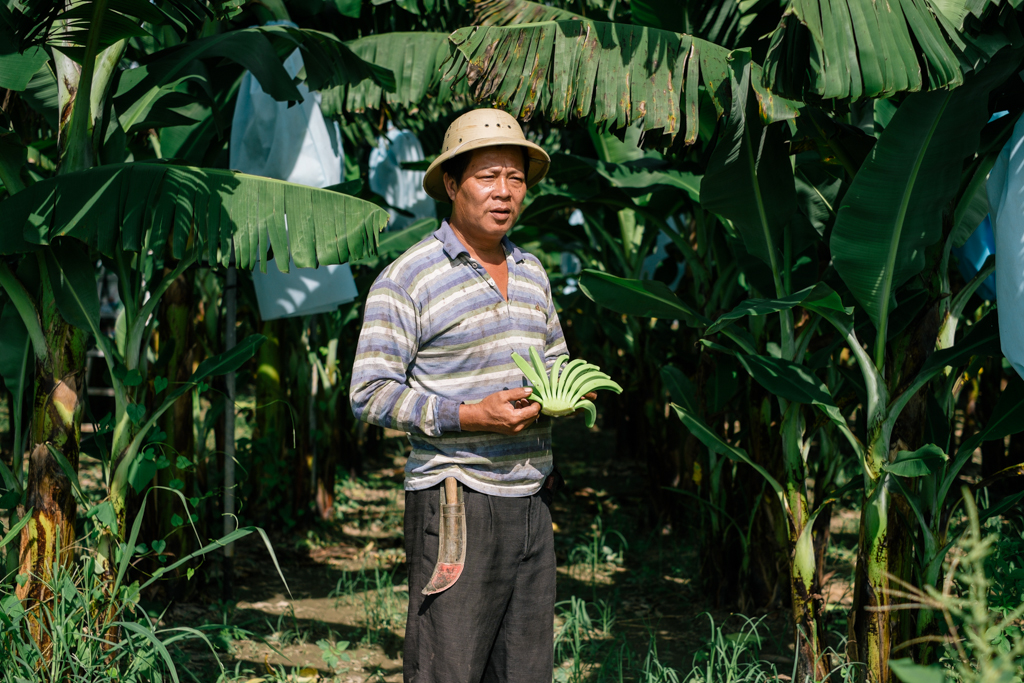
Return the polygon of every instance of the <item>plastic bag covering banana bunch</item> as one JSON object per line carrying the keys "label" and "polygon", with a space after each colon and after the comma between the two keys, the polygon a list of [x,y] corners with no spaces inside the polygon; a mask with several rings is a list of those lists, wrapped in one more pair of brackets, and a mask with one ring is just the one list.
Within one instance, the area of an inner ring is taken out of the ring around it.
{"label": "plastic bag covering banana bunch", "polygon": [[554,417],[568,416],[581,409],[585,411],[585,421],[588,428],[594,425],[596,418],[596,408],[592,402],[583,397],[588,393],[598,390],[609,390],[620,394],[623,389],[597,366],[580,359],[569,361],[569,355],[558,356],[548,375],[544,362],[535,349],[530,347],[530,363],[517,353],[512,353],[513,360],[533,386],[533,392],[527,399],[541,404],[543,414]]}

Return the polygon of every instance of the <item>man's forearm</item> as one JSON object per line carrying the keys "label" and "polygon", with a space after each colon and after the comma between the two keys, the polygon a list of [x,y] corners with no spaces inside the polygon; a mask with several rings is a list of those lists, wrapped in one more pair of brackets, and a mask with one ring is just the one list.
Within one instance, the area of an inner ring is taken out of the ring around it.
{"label": "man's forearm", "polygon": [[420,433],[430,436],[439,436],[445,432],[459,431],[459,406],[458,402],[435,395],[417,391],[404,384],[391,379],[386,379],[354,384],[350,394],[353,411],[358,419],[384,427],[412,433]]}

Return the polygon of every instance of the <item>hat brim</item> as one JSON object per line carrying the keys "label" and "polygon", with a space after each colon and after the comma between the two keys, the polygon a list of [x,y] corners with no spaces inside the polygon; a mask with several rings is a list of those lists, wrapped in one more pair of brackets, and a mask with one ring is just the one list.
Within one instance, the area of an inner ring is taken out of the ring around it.
{"label": "hat brim", "polygon": [[430,164],[424,176],[423,183],[423,190],[436,201],[447,203],[451,202],[444,185],[442,164],[452,157],[481,148],[512,145],[529,149],[530,164],[527,181],[527,188],[533,187],[547,175],[550,165],[550,158],[546,151],[537,144],[520,138],[504,137],[493,137],[482,139],[472,140],[453,148],[447,152],[440,155]]}

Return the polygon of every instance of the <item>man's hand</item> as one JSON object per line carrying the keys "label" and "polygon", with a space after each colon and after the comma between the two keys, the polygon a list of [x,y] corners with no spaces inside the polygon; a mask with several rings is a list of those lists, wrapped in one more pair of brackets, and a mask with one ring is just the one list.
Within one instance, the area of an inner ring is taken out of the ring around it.
{"label": "man's hand", "polygon": [[515,434],[530,426],[538,419],[541,409],[540,404],[526,400],[532,392],[532,388],[524,387],[497,392],[486,397],[479,404],[461,404],[459,416],[462,431],[483,431],[510,435]]}

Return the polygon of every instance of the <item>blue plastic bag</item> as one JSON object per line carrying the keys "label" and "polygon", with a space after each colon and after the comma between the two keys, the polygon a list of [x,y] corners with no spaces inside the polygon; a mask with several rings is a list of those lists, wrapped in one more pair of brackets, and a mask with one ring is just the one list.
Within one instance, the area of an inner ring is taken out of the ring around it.
{"label": "blue plastic bag", "polygon": [[[989,256],[995,252],[995,241],[991,219],[988,214],[967,240],[962,247],[954,248],[953,252],[958,260],[958,268],[964,279],[969,281],[975,277]],[[986,301],[995,301],[997,296],[996,287],[996,277],[994,273],[984,280],[975,292]]]}
{"label": "blue plastic bag", "polygon": [[1011,139],[1003,148],[989,176],[987,187],[995,241],[996,267],[996,292],[998,300],[1000,341],[1004,355],[1018,373],[1024,378],[1024,117],[1015,124]]}

